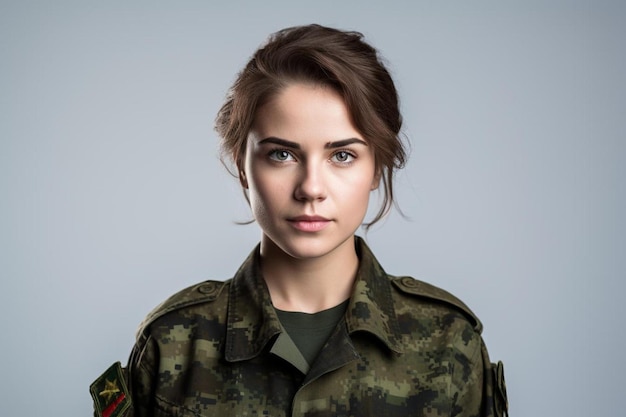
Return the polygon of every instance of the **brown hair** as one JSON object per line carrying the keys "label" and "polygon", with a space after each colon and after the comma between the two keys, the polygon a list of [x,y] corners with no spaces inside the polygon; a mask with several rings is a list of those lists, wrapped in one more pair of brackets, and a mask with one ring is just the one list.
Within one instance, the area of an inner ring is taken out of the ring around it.
{"label": "brown hair", "polygon": [[308,25],[284,29],[271,35],[267,43],[256,51],[244,69],[240,72],[216,118],[216,130],[221,137],[222,155],[232,158],[238,169],[242,168],[248,136],[258,109],[288,85],[297,82],[314,83],[332,88],[342,96],[356,128],[365,138],[372,147],[375,158],[376,170],[381,176],[384,192],[383,204],[374,219],[366,224],[368,228],[387,214],[393,204],[393,175],[395,170],[403,167],[406,159],[406,151],[400,136],[402,120],[399,110],[397,91],[389,73],[374,48],[365,42],[361,33],[343,31],[318,25]]}

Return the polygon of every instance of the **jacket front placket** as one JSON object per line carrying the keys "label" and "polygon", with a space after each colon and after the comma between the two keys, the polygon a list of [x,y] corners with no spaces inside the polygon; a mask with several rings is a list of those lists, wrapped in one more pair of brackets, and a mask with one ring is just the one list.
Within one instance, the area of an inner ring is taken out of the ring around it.
{"label": "jacket front placket", "polygon": [[398,354],[402,353],[399,340],[399,328],[391,294],[391,285],[388,277],[373,255],[361,239],[357,239],[357,249],[360,259],[359,268],[348,307],[346,313],[315,360],[295,396],[292,405],[292,416],[304,416],[313,409],[322,406],[323,399],[316,398],[316,393],[308,389],[317,379],[326,374],[337,370],[360,358],[359,352],[355,348],[351,335],[358,332],[369,333],[381,342],[380,348]]}

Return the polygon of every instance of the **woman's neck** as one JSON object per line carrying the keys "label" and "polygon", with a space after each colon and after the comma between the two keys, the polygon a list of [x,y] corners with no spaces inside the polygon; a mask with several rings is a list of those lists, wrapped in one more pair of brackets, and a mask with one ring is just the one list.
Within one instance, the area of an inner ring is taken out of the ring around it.
{"label": "woman's neck", "polygon": [[315,313],[335,306],[350,298],[359,263],[354,244],[354,237],[352,237],[325,255],[314,258],[300,259],[291,257],[264,235],[261,242],[261,267],[262,273],[269,290],[273,305],[279,310]]}

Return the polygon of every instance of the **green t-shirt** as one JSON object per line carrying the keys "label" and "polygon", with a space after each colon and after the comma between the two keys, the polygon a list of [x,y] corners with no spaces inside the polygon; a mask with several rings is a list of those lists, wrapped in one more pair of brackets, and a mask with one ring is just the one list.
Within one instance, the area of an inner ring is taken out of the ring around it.
{"label": "green t-shirt", "polygon": [[318,353],[330,336],[337,324],[344,314],[348,304],[348,299],[342,303],[332,308],[311,314],[299,312],[290,312],[276,309],[277,314],[281,323],[294,343],[308,363],[312,364]]}

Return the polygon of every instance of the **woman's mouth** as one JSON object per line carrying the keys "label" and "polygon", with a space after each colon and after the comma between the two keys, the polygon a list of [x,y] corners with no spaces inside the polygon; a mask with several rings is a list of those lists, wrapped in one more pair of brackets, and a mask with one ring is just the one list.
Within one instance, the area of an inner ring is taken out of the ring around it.
{"label": "woman's mouth", "polygon": [[330,224],[331,220],[328,219],[321,216],[313,216],[303,215],[290,218],[288,218],[288,222],[296,229],[300,231],[307,232],[317,232],[322,230]]}

